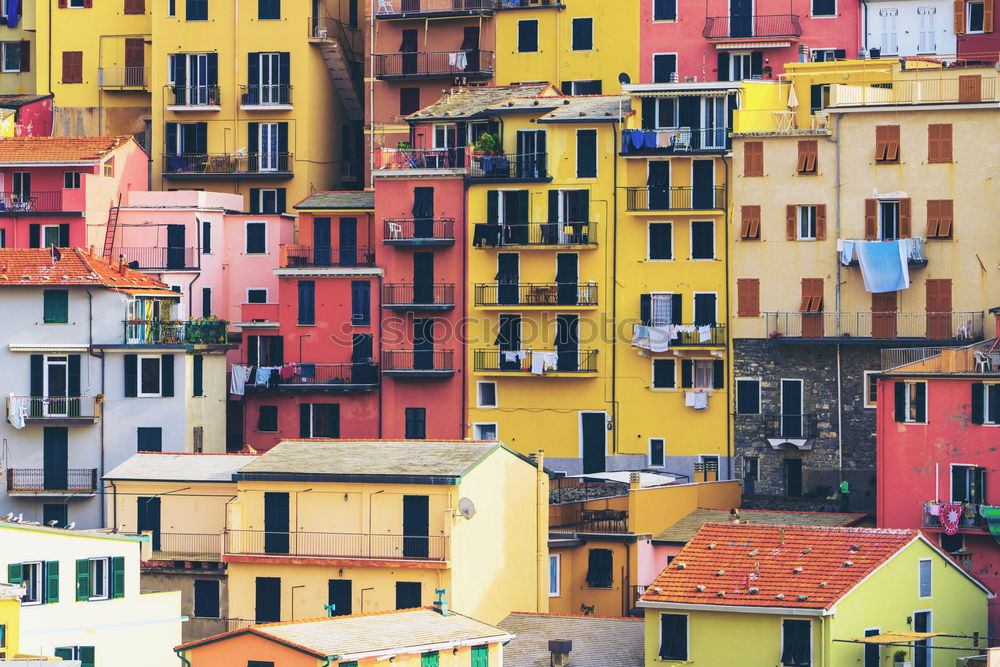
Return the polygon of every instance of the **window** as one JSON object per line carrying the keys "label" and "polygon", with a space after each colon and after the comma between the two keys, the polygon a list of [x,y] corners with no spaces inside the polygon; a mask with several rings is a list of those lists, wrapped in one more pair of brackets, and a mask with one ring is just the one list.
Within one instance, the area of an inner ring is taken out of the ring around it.
{"label": "window", "polygon": [[538,20],[519,20],[517,24],[518,31],[517,46],[517,51],[521,53],[534,52],[538,52]]}
{"label": "window", "polygon": [[192,356],[192,396],[199,397],[204,395],[204,355],[200,354],[196,354]]}
{"label": "window", "polygon": [[928,163],[948,163],[952,162],[952,124],[928,124]]}
{"label": "window", "polygon": [[139,383],[138,396],[143,397],[157,397],[161,395],[161,358],[158,356],[139,356]]}
{"label": "window", "polygon": [[798,142],[798,148],[797,173],[802,175],[817,174],[818,149],[818,142],[815,140],[802,140]]}
{"label": "window", "polygon": [[817,207],[814,205],[798,205],[797,210],[798,223],[797,232],[797,240],[817,240]]}
{"label": "window", "polygon": [[965,543],[964,536],[961,532],[954,535],[948,535],[945,533],[940,533],[939,536],[941,549],[948,553],[953,555],[957,552],[965,550]]}
{"label": "window", "polygon": [[68,290],[44,290],[43,295],[43,322],[47,324],[50,323],[68,323]]}
{"label": "window", "polygon": [[613,552],[608,549],[590,549],[588,553],[588,568],[586,576],[586,582],[589,588],[611,588],[614,582],[613,573]]}
{"label": "window", "polygon": [[54,656],[66,660],[79,660],[82,667],[94,667],[95,663],[95,647],[91,646],[73,646],[71,647],[58,647],[54,649]]}
{"label": "window", "polygon": [[786,667],[808,667],[812,664],[811,629],[811,621],[805,620],[782,619],[782,641],[781,664]]}
{"label": "window", "polygon": [[488,381],[479,381],[477,384],[477,407],[482,408],[494,408],[498,406],[497,395],[497,387],[496,382]]}
{"label": "window", "polygon": [[68,8],[86,8],[90,7],[90,3],[86,0],[68,0]]}
{"label": "window", "polygon": [[681,359],[681,389],[724,389],[725,369],[724,362],[720,360],[704,359]]}
{"label": "window", "polygon": [[252,336],[247,336],[247,352],[246,356],[247,364],[251,366],[278,366],[283,365],[283,337],[279,335],[267,336]]}
{"label": "window", "polygon": [[298,307],[298,317],[297,321],[299,325],[315,325],[315,282],[311,280],[300,280],[297,285]]}
{"label": "window", "polygon": [[548,593],[549,597],[560,597],[560,554],[549,554],[549,586]]}
{"label": "window", "polygon": [[952,238],[952,232],[954,217],[954,209],[953,200],[927,200],[927,237],[937,239],[948,239]]}
{"label": "window", "polygon": [[676,660],[685,661],[689,660],[688,643],[688,616],[679,614],[665,614],[660,614],[660,641],[659,656],[661,660]]}
{"label": "window", "polygon": [[593,18],[574,18],[572,21],[572,45],[571,47],[573,51],[588,51],[593,50],[594,35],[593,34],[594,23]]}
{"label": "window", "polygon": [[167,0],[167,17],[176,17],[176,0]]}
{"label": "window", "polygon": [[258,20],[276,20],[281,18],[280,5],[280,0],[258,0]]}
{"label": "window", "polygon": [[201,221],[201,252],[204,254],[212,254],[211,233],[211,221]]}
{"label": "window", "polygon": [[498,440],[498,427],[496,423],[477,423],[473,425],[473,436],[474,440],[492,441]]}
{"label": "window", "polygon": [[898,52],[898,9],[892,8],[879,10],[879,19],[881,42],[880,55],[884,56],[891,55],[896,55]]}
{"label": "window", "polygon": [[426,408],[418,407],[409,407],[405,409],[405,437],[408,439],[422,439],[426,438]]}
{"label": "window", "polygon": [[737,317],[759,317],[760,313],[760,300],[759,296],[760,288],[760,280],[757,278],[741,278],[737,280]]}
{"label": "window", "polygon": [[[759,456],[744,456],[742,460],[743,462],[743,477],[744,481],[750,480],[753,481],[759,481]],[[752,491],[744,491],[747,493],[752,493]]]}
{"label": "window", "polygon": [[109,579],[110,559],[106,558],[93,558],[89,559],[89,579],[90,585],[89,600],[109,599],[110,595],[110,583]]}
{"label": "window", "polygon": [[653,83],[667,83],[676,81],[677,77],[677,54],[673,53],[666,54],[653,54]]}
{"label": "window", "polygon": [[564,95],[598,95],[602,94],[602,80],[577,80],[575,81],[563,81],[560,86]]}
{"label": "window", "polygon": [[114,158],[112,157],[106,160],[103,164],[103,172],[102,172],[105,177],[114,177],[115,172],[114,169]]}
{"label": "window", "polygon": [[577,162],[577,167],[576,174],[578,178],[597,178],[597,130],[588,129],[586,130],[578,130],[576,134]]}
{"label": "window", "polygon": [[760,378],[738,378],[736,381],[736,414],[759,414],[761,401],[760,397],[761,383]]}
{"label": "window", "polygon": [[75,171],[66,171],[64,174],[64,189],[79,189],[81,186],[81,172]]}
{"label": "window", "polygon": [[763,141],[748,141],[743,143],[744,157],[744,177],[759,177],[764,175],[763,154]]}
{"label": "window", "polygon": [[846,59],[846,49],[811,49],[810,60],[813,62],[832,62]]}
{"label": "window", "polygon": [[207,318],[211,316],[212,312],[212,291],[211,287],[202,287],[202,317]]}
{"label": "window", "polygon": [[648,465],[652,467],[663,467],[665,463],[664,439],[660,438],[650,438],[649,442]]}
{"label": "window", "polygon": [[455,124],[435,124],[433,127],[433,149],[445,149],[454,148],[457,140],[456,135],[457,130]]}
{"label": "window", "polygon": [[267,304],[268,290],[265,288],[251,288],[247,290],[247,303],[252,304]]}
{"label": "window", "polygon": [[41,604],[44,602],[43,575],[43,562],[29,562],[21,564],[22,579],[21,584],[25,589],[25,595],[21,597],[22,604]]}
{"label": "window", "polygon": [[953,465],[951,467],[951,502],[958,503],[980,504],[986,500],[986,469],[970,465]]}
{"label": "window", "polygon": [[919,582],[918,589],[920,598],[930,598],[932,595],[932,561],[929,559],[921,559],[918,563],[918,570]]}
{"label": "window", "polygon": [[266,222],[247,222],[245,231],[246,243],[246,254],[266,254],[267,250],[266,243]]}
{"label": "window", "polygon": [[885,164],[894,163],[898,163],[899,159],[900,145],[900,126],[896,125],[880,125],[875,127],[876,133],[875,162]]}
{"label": "window", "polygon": [[973,424],[982,424],[995,425],[1000,424],[1000,383],[986,383],[976,382],[971,385],[972,389],[971,404],[971,420]]}
{"label": "window", "polygon": [[62,83],[67,84],[77,84],[83,82],[83,51],[62,51]]}
{"label": "window", "polygon": [[894,416],[896,422],[909,423],[926,423],[926,392],[927,386],[926,382],[918,382],[896,381],[894,389],[895,393],[894,400]]}
{"label": "window", "polygon": [[652,388],[657,389],[672,389],[676,388],[676,372],[674,359],[652,359]]}
{"label": "window", "polygon": [[64,503],[46,503],[42,505],[43,511],[43,525],[61,528],[65,527],[68,523],[68,506]]}
{"label": "window", "polygon": [[[679,110],[675,100],[671,98],[645,98],[643,102],[643,126],[649,129],[673,129],[679,127]],[[660,161],[658,162],[650,162],[650,173],[654,169],[653,164],[659,165],[663,172],[661,181],[654,183],[648,180],[647,184],[663,187],[669,187],[669,161]]]}
{"label": "window", "polygon": [[2,42],[3,58],[3,72],[19,72],[21,60],[21,42]]}
{"label": "window", "polygon": [[718,57],[718,80],[723,81],[740,81],[748,79],[761,79],[763,66],[763,52],[759,51],[751,52],[719,52]]}
{"label": "window", "polygon": [[420,88],[401,88],[400,93],[399,112],[401,116],[406,116],[412,114],[420,109]]}
{"label": "window", "polygon": [[327,438],[339,438],[339,404],[333,403],[331,404],[300,404],[300,437]]}
{"label": "window", "polygon": [[186,11],[185,20],[190,21],[201,21],[208,20],[208,0],[186,0]]}
{"label": "window", "polygon": [[911,233],[911,203],[909,199],[889,200],[865,199],[865,238],[871,240],[895,240],[901,238],[908,238]]}
{"label": "window", "polygon": [[985,24],[984,17],[985,11],[985,2],[990,0],[978,0],[974,1],[969,1],[965,3],[966,22],[966,33],[980,33],[984,32]]}
{"label": "window", "polygon": [[257,430],[260,432],[278,432],[278,407],[275,405],[259,405]]}
{"label": "window", "polygon": [[422,603],[421,586],[421,582],[412,582],[396,581],[396,609],[410,609],[420,607]]}
{"label": "window", "polygon": [[677,19],[676,0],[653,0],[653,21],[673,21]]}
{"label": "window", "polygon": [[801,281],[802,296],[800,304],[800,312],[805,313],[817,313],[823,311],[823,278],[803,278]]}
{"label": "window", "polygon": [[162,427],[137,427],[137,452],[162,452]]}
{"label": "window", "polygon": [[714,372],[715,368],[715,364],[713,360],[697,359],[693,360],[694,378],[694,383],[693,387],[699,389],[709,389],[714,387],[715,383]]}
{"label": "window", "polygon": [[[255,188],[250,188],[250,213],[284,213],[286,206],[286,188],[269,188],[265,189]],[[267,162],[276,168],[262,169],[260,171],[275,171],[279,160],[278,153],[272,153],[261,157],[261,164]],[[287,157],[281,157],[282,162],[287,164]]]}
{"label": "window", "polygon": [[936,52],[935,18],[936,12],[936,7],[925,6],[917,8],[918,22],[918,43],[917,50],[918,54],[932,54]]}
{"label": "window", "polygon": [[[52,247],[69,247],[69,242],[65,235],[61,229],[62,225],[41,225],[41,247],[45,248]],[[17,196],[20,199],[26,199],[30,196],[27,192],[23,192]]]}
{"label": "window", "polygon": [[218,618],[220,615],[220,582],[216,579],[196,579],[194,583],[194,601],[193,610],[196,617]]}
{"label": "window", "polygon": [[714,221],[693,221],[690,223],[691,227],[691,259],[714,259]]}
{"label": "window", "polygon": [[864,408],[877,408],[878,371],[864,371]]}
{"label": "window", "polygon": [[[641,318],[644,326],[661,327],[673,324],[677,324],[681,322],[675,321],[674,312],[675,305],[680,306],[680,296],[669,293],[655,293],[648,295],[643,295],[640,302]],[[648,305],[645,303],[648,296]]]}
{"label": "window", "polygon": [[741,225],[740,238],[743,240],[760,240],[761,205],[745,205],[741,207]]}
{"label": "window", "polygon": [[672,223],[659,222],[648,224],[648,260],[673,260],[672,251],[673,239],[672,234]]}
{"label": "window", "polygon": [[356,326],[370,324],[370,282],[366,281],[351,281],[352,306],[351,323]]}

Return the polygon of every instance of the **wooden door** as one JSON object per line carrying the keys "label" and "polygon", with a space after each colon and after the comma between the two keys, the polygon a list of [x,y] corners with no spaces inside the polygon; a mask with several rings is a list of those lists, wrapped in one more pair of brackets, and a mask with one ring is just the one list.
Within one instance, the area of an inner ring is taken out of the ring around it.
{"label": "wooden door", "polygon": [[927,279],[926,284],[926,338],[936,340],[943,340],[952,337],[952,279]]}
{"label": "wooden door", "polygon": [[885,293],[872,293],[872,313],[871,334],[872,338],[889,339],[897,337],[897,299],[896,292],[889,292]]}
{"label": "wooden door", "polygon": [[[125,38],[125,79],[124,84],[127,86],[145,86],[144,65],[144,38]],[[136,13],[144,13],[144,10]]]}
{"label": "wooden door", "polygon": [[959,77],[958,103],[977,103],[982,101],[982,77],[979,75],[964,75]]}

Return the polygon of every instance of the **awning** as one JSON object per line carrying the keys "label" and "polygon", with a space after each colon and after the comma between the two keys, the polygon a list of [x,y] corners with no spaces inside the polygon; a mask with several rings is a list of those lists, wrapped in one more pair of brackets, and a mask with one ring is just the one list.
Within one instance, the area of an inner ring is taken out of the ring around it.
{"label": "awning", "polygon": [[696,88],[686,90],[657,91],[641,92],[636,92],[631,94],[632,97],[645,98],[675,98],[686,97],[723,98],[738,92],[733,89],[716,90]]}
{"label": "awning", "polygon": [[791,40],[780,40],[776,41],[759,40],[755,41],[720,42],[715,45],[718,50],[726,50],[770,48],[780,48],[789,47],[793,44]]}
{"label": "awning", "polygon": [[[631,472],[627,471],[620,471],[618,472],[606,472],[567,476],[572,477],[591,479],[597,479],[614,482],[629,483],[631,476]],[[640,475],[640,488],[646,488],[666,485],[674,483],[677,481],[675,477],[666,475],[642,472]]]}
{"label": "awning", "polygon": [[86,344],[80,344],[68,343],[64,344],[52,343],[44,344],[20,343],[9,343],[9,352],[48,353],[86,353],[90,347]]}
{"label": "awning", "polygon": [[772,449],[781,449],[782,446],[787,444],[792,445],[801,450],[806,451],[812,449],[812,441],[805,438],[767,438],[767,440]]}
{"label": "awning", "polygon": [[854,641],[869,644],[886,644],[907,643],[926,639],[937,636],[941,636],[944,633],[904,631],[897,632],[887,632],[876,635],[863,637],[854,640]]}

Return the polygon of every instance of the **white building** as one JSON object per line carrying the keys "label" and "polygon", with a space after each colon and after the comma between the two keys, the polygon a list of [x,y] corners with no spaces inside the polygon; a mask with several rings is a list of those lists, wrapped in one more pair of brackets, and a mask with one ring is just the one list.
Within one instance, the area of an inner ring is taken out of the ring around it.
{"label": "white building", "polygon": [[880,57],[892,56],[907,57],[922,55],[954,55],[958,49],[953,24],[953,3],[949,0],[869,0],[862,4],[862,29],[864,50],[874,56],[873,49],[877,50]]}
{"label": "white building", "polygon": [[140,593],[140,546],[149,537],[134,537],[0,522],[0,568],[10,583],[25,587],[20,617],[20,652],[80,661],[81,667],[176,667],[178,660],[172,649],[181,641],[180,592]]}

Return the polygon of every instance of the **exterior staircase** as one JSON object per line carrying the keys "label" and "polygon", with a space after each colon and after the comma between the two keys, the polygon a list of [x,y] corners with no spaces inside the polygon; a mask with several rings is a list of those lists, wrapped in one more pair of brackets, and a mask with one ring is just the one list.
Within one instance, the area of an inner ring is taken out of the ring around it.
{"label": "exterior staircase", "polygon": [[113,250],[114,241],[117,228],[117,224],[119,213],[121,198],[121,193],[119,195],[117,203],[110,208],[108,218],[106,229],[106,233],[103,250],[103,257],[110,262],[113,261],[111,254]]}
{"label": "exterior staircase", "polygon": [[331,78],[336,88],[350,120],[355,121],[363,121],[363,97],[354,74],[354,65],[357,61],[357,57],[353,49],[348,35],[341,22],[331,17],[312,17],[309,22],[309,42],[319,47]]}

